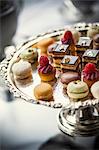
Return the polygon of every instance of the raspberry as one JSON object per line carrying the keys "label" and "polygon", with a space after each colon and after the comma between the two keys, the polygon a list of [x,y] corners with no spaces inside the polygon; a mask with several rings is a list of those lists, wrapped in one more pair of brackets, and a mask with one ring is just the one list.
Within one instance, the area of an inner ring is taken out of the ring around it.
{"label": "raspberry", "polygon": [[41,56],[39,61],[40,65],[40,66],[44,67],[42,66],[47,66],[49,63],[49,61],[47,57],[45,56]]}
{"label": "raspberry", "polygon": [[66,31],[63,36],[61,40],[61,41],[64,45],[65,42],[65,44],[69,44],[74,43],[73,36],[71,32],[72,31]]}
{"label": "raspberry", "polygon": [[89,63],[85,65],[85,67],[83,71],[87,73],[91,73],[96,71],[96,68],[95,64],[91,63]]}

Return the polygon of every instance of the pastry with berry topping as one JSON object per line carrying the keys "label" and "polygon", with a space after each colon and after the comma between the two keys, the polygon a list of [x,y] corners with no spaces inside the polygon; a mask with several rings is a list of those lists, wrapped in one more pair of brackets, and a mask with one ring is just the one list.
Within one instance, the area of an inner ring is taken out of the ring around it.
{"label": "pastry with berry topping", "polygon": [[96,64],[90,63],[88,63],[88,65],[87,63],[82,71],[82,78],[84,82],[86,82],[89,87],[90,87],[97,81],[99,81],[99,69],[98,71],[95,65]]}
{"label": "pastry with berry topping", "polygon": [[72,55],[76,55],[75,46],[73,35],[71,31],[67,30],[68,31],[65,31],[61,39],[61,43],[64,44],[70,45],[69,46],[70,54]]}
{"label": "pastry with berry topping", "polygon": [[47,56],[41,56],[39,61],[38,72],[39,75],[42,81],[46,81],[47,82],[51,81],[55,79],[56,69],[50,64]]}
{"label": "pastry with berry topping", "polygon": [[99,67],[99,50],[89,49],[85,51],[82,57],[82,64],[83,68],[87,63],[94,63],[98,69]]}

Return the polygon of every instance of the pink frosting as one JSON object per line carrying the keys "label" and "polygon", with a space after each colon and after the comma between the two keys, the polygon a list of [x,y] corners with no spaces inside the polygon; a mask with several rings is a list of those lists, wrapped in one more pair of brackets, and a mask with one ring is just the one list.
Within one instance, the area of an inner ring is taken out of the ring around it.
{"label": "pink frosting", "polygon": [[39,66],[38,71],[45,74],[53,72],[55,69],[49,64],[45,66]]}
{"label": "pink frosting", "polygon": [[88,80],[92,80],[97,79],[99,78],[99,70],[97,70],[97,69],[95,65],[96,64],[90,63],[89,63],[85,65],[85,67],[82,72],[84,78]]}
{"label": "pink frosting", "polygon": [[87,79],[87,80],[91,80],[98,79],[99,77],[99,71],[97,70],[96,70],[93,72],[89,72],[89,73],[83,70],[83,77]]}

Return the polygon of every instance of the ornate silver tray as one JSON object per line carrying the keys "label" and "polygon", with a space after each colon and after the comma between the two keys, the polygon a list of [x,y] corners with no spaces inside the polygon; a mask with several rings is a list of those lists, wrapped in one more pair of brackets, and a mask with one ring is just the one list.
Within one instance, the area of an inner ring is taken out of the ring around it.
{"label": "ornate silver tray", "polygon": [[[59,38],[62,34],[66,28],[67,27],[71,27],[70,25],[68,26],[66,26],[61,29],[58,29],[53,31],[49,31],[46,33],[38,35],[39,36],[33,37],[31,38],[20,46],[15,47],[11,46],[9,50],[10,53],[6,55],[6,57],[0,64],[0,74],[3,78],[4,79],[6,84],[10,89],[10,90],[14,95],[14,97],[21,98],[31,103],[35,104],[39,104],[55,108],[60,108],[64,106],[68,106],[70,103],[70,102],[69,98],[65,95],[63,93],[63,88],[60,81],[59,74],[57,76],[57,80],[54,85],[53,87],[53,91],[54,101],[46,102],[48,101],[37,101],[34,96],[33,93],[33,89],[39,82],[40,84],[40,79],[37,73],[37,69],[35,68],[33,71],[33,82],[31,82],[31,84],[24,86],[22,86],[16,83],[15,82],[13,77],[12,68],[13,63],[16,61],[20,53],[26,49],[27,48],[35,44],[41,40],[45,38],[53,37],[59,39]],[[82,28],[87,29],[93,24],[89,24],[82,23],[78,24],[72,25],[74,27],[79,30],[79,29],[81,30]],[[98,23],[94,23],[97,24],[99,25]]]}

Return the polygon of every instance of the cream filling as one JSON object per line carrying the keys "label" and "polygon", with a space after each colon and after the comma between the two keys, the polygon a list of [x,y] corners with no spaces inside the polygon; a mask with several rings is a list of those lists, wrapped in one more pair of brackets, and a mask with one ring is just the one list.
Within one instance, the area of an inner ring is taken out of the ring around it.
{"label": "cream filling", "polygon": [[83,98],[87,96],[89,92],[89,90],[84,93],[77,93],[79,94],[75,93],[70,93],[68,90],[67,93],[70,98],[76,99],[80,99]]}
{"label": "cream filling", "polygon": [[52,98],[52,93],[50,93],[46,95],[39,95],[41,96],[37,95],[36,98],[37,96],[39,100],[51,100]]}

